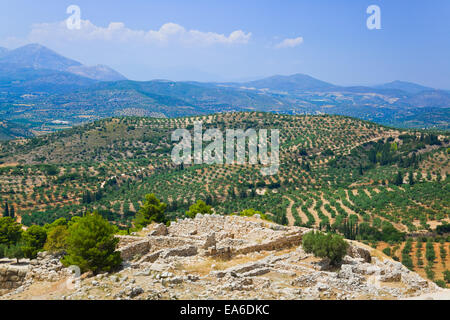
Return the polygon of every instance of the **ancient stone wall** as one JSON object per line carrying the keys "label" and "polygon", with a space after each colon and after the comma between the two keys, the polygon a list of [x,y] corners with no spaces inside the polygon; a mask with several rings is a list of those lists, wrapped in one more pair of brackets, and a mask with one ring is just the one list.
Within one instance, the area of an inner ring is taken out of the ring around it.
{"label": "ancient stone wall", "polygon": [[23,266],[11,264],[0,264],[0,291],[8,291],[17,288],[21,286],[25,280],[29,267],[27,266]]}

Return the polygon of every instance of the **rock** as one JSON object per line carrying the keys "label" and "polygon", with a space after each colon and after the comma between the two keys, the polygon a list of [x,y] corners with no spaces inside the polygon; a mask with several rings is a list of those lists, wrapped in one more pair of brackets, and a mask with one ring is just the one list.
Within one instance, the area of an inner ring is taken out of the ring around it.
{"label": "rock", "polygon": [[211,247],[215,247],[216,245],[216,241],[215,232],[212,232],[207,235],[205,242],[202,247],[203,249],[207,249]]}
{"label": "rock", "polygon": [[353,258],[362,258],[364,262],[370,263],[372,259],[371,256],[369,249],[365,248],[362,244],[359,244],[353,241],[352,241],[349,246],[347,250],[347,255]]}
{"label": "rock", "polygon": [[154,262],[149,268],[151,271],[162,272],[170,268],[170,265],[163,263],[158,263]]}
{"label": "rock", "polygon": [[269,268],[261,268],[259,269],[253,270],[246,272],[241,275],[244,277],[250,277],[263,275],[270,272],[272,270]]}
{"label": "rock", "polygon": [[380,276],[379,280],[383,282],[400,282],[402,278],[402,273],[398,271],[394,270],[394,271],[386,273],[386,274]]}
{"label": "rock", "polygon": [[232,267],[227,269],[222,272],[227,273],[232,273],[241,274],[258,269],[261,269],[267,267],[267,265],[263,263],[259,262],[251,262],[247,263]]}
{"label": "rock", "polygon": [[327,284],[320,282],[319,284],[318,282],[316,286],[319,291],[325,291],[330,289],[330,288]]}
{"label": "rock", "polygon": [[165,236],[168,234],[168,230],[166,226],[162,223],[155,225],[153,229],[148,235],[151,236]]}
{"label": "rock", "polygon": [[88,271],[84,273],[83,273],[80,278],[81,280],[89,278],[94,276],[94,273],[92,271]]}
{"label": "rock", "polygon": [[183,257],[192,256],[197,254],[197,247],[192,245],[187,245],[183,246],[174,248],[166,249],[162,252],[160,256],[163,258],[171,257],[175,256],[179,256]]}

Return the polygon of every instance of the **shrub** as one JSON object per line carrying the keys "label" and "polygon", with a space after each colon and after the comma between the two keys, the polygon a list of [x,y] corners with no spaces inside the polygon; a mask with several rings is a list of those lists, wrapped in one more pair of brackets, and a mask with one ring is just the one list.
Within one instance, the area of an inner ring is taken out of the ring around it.
{"label": "shrub", "polygon": [[349,245],[341,236],[334,234],[325,234],[321,232],[312,231],[308,233],[303,236],[302,245],[304,249],[307,253],[313,253],[316,257],[327,258],[330,260],[330,264],[335,265],[339,264],[342,260],[346,253]]}
{"label": "shrub", "polygon": [[388,256],[392,255],[391,254],[391,250],[390,247],[387,247],[383,249],[382,252]]}
{"label": "shrub", "polygon": [[189,211],[186,212],[186,215],[191,218],[194,218],[198,213],[203,214],[212,214],[212,210],[211,206],[205,204],[207,203],[203,202],[205,201],[199,200],[197,202],[189,207]]}
{"label": "shrub", "polygon": [[430,280],[434,280],[435,274],[436,273],[432,270],[432,266],[430,265],[428,265],[425,267],[425,271],[428,279],[429,278]]}
{"label": "shrub", "polygon": [[258,214],[261,218],[262,219],[269,220],[266,215],[259,211],[255,210],[251,208],[250,209],[246,209],[240,212],[239,215],[239,216],[250,217],[256,215],[254,214]]}
{"label": "shrub", "polygon": [[436,257],[434,249],[433,242],[429,239],[426,244],[426,259],[430,262],[435,262],[433,261],[437,258]]}
{"label": "shrub", "polygon": [[450,283],[450,272],[449,270],[445,270],[444,273],[444,280],[448,283]]}
{"label": "shrub", "polygon": [[114,237],[115,228],[106,220],[96,212],[91,213],[87,212],[85,216],[77,218],[74,223],[71,223],[68,230],[67,247],[67,255],[62,259],[62,263],[66,266],[75,265],[79,267],[82,272],[90,270],[96,274],[103,271],[109,272],[117,267],[121,264],[120,252],[115,251],[118,239]]}
{"label": "shrub", "polygon": [[447,288],[446,283],[444,280],[439,279],[434,282],[440,287],[443,288]]}

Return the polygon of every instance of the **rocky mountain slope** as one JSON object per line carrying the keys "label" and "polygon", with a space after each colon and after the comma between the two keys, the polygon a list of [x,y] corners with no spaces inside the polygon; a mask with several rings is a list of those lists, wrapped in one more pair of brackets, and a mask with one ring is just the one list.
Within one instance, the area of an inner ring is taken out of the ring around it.
{"label": "rocky mountain slope", "polygon": [[153,224],[135,236],[120,236],[119,249],[124,262],[120,271],[110,274],[91,275],[85,274],[78,278],[68,279],[69,272],[61,266],[57,258],[41,252],[36,260],[22,262],[18,266],[3,260],[0,264],[0,286],[4,294],[0,299],[200,299],[324,299],[337,300],[360,299],[393,299],[420,298],[423,294],[449,299],[449,291],[440,288],[374,249],[352,241],[341,267],[332,267],[327,262],[304,252],[301,245],[302,236],[311,229],[296,227],[286,227],[263,220],[256,216],[249,218],[233,216],[199,215],[194,219],[183,219],[173,223],[168,228],[161,224]]}

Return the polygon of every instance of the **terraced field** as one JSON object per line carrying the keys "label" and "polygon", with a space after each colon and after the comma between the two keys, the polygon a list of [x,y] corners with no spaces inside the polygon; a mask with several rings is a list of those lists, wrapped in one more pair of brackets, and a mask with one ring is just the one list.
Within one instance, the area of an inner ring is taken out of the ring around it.
{"label": "terraced field", "polygon": [[[111,118],[35,138],[9,141],[1,144],[0,201],[14,207],[17,215],[25,225],[47,223],[58,217],[81,214],[87,210],[96,209],[123,228],[130,227],[132,219],[146,193],[154,193],[168,205],[168,214],[173,218],[182,217],[191,204],[200,199],[213,206],[215,212],[229,214],[250,208],[266,213],[272,219],[280,223],[310,226],[340,232],[351,238],[379,240],[377,232],[393,229],[404,234],[432,232],[437,226],[450,221],[449,132],[404,131],[342,116],[295,116],[255,112],[247,112],[165,119],[134,117]],[[171,140],[171,132],[177,128],[193,129],[194,121],[202,121],[203,128],[280,129],[280,167],[277,175],[263,177],[259,171],[261,165],[173,165],[170,156],[174,144]]]}

